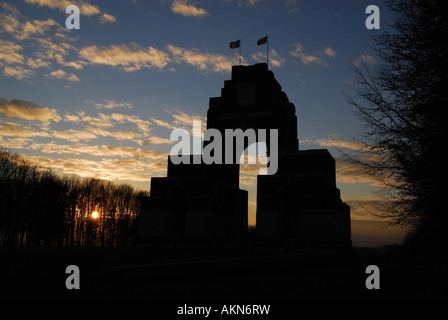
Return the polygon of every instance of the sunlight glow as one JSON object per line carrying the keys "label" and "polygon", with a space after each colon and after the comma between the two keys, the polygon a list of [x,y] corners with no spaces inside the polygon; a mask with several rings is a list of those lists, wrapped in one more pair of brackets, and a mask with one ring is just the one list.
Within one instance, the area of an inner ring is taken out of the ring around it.
{"label": "sunlight glow", "polygon": [[91,214],[92,218],[96,219],[100,216],[99,215],[97,211],[92,212],[92,216]]}

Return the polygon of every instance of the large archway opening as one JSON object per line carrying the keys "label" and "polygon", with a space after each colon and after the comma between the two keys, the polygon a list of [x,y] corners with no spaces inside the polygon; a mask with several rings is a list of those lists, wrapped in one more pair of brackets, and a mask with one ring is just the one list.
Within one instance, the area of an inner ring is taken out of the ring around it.
{"label": "large archway opening", "polygon": [[262,143],[253,143],[245,149],[240,158],[239,185],[240,189],[248,190],[248,226],[249,232],[254,232],[256,229],[257,196],[257,176],[261,174],[267,174],[266,144]]}

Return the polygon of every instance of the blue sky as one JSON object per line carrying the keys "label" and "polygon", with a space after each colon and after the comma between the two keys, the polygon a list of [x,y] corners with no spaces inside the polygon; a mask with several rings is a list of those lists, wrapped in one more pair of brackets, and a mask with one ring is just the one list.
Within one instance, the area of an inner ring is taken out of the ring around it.
{"label": "blue sky", "polygon": [[[297,109],[300,149],[328,148],[336,159],[338,182],[343,200],[352,206],[352,220],[368,222],[375,219],[367,212],[382,200],[374,193],[377,182],[360,174],[357,167],[344,160],[336,148],[341,148],[348,152],[357,152],[361,146],[354,141],[361,127],[344,97],[354,79],[346,58],[358,63],[362,59],[373,67],[377,61],[374,56],[371,37],[386,29],[389,14],[382,2],[357,0],[284,0],[213,0],[209,1],[171,0],[76,1],[60,0],[20,0],[16,1],[0,1],[0,145],[25,156],[31,160],[62,173],[74,173],[129,183],[140,189],[149,190],[151,176],[166,176],[166,157],[173,145],[168,142],[171,131],[176,128],[192,128],[193,119],[205,120],[209,97],[219,96],[225,80],[230,79],[231,66],[238,63],[238,49],[229,49],[229,42],[240,39],[243,64],[265,62],[267,45],[257,46],[257,40],[269,35],[270,68]],[[248,168],[241,173],[241,187],[250,190],[250,221],[254,224],[256,175]],[[365,26],[366,6],[377,4],[381,12],[381,30],[368,30]],[[65,8],[72,3],[80,8],[80,29],[67,30]],[[370,243],[380,244],[398,241],[396,229],[381,229]]]}

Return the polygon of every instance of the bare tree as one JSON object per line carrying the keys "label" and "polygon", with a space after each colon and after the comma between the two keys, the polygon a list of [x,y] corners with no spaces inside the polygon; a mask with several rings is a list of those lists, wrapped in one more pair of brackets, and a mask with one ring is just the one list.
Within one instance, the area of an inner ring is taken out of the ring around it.
{"label": "bare tree", "polygon": [[446,40],[448,36],[448,2],[439,0],[399,0],[385,2],[394,11],[393,30],[374,37],[377,63],[373,68],[364,61],[360,63],[350,62],[356,78],[356,82],[346,100],[355,107],[356,113],[363,125],[363,135],[361,140],[365,145],[365,154],[350,158],[362,166],[364,172],[379,179],[384,185],[382,191],[390,205],[384,208],[382,215],[393,223],[410,226],[413,230],[411,239],[418,239],[420,243],[427,243],[426,238],[433,245],[446,243],[441,226],[448,222],[446,210],[442,210],[447,189],[447,172],[443,157],[447,150],[448,143],[447,120],[443,109],[447,107],[448,49]]}

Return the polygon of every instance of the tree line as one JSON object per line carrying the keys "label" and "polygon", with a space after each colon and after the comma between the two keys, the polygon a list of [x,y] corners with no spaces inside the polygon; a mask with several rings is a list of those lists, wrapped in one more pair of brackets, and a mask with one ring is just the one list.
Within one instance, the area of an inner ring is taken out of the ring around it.
{"label": "tree line", "polygon": [[40,167],[16,154],[12,154],[4,148],[0,148],[0,244],[13,245],[50,245],[73,246],[109,246],[132,245],[136,238],[137,219],[140,209],[140,204],[143,198],[148,196],[148,192],[135,190],[132,186],[125,184],[117,185],[110,181],[93,178],[84,178],[74,175],[69,176],[57,174],[50,169]]}

